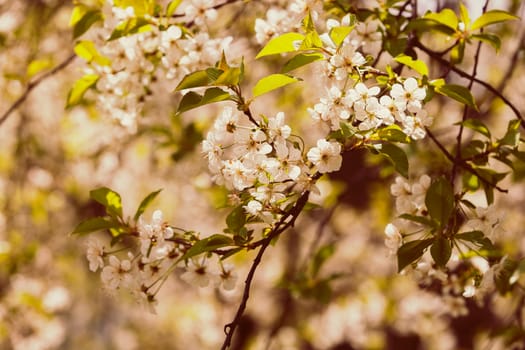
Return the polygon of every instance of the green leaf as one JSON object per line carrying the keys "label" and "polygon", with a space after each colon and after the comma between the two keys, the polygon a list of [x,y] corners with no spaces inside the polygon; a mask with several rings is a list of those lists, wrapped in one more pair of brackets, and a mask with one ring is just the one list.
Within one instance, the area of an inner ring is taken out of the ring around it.
{"label": "green leaf", "polygon": [[451,256],[452,249],[451,244],[449,240],[443,237],[439,237],[435,239],[435,240],[430,249],[431,255],[437,265],[443,268],[449,260]]}
{"label": "green leaf", "polygon": [[475,20],[470,29],[475,30],[490,25],[506,21],[519,19],[519,17],[505,11],[499,10],[492,10],[488,11]]}
{"label": "green leaf", "polygon": [[190,88],[201,87],[207,86],[213,81],[209,77],[207,70],[201,70],[199,71],[193,72],[186,75],[180,82],[175,89],[175,91],[178,91]]}
{"label": "green leaf", "polygon": [[435,227],[435,223],[431,220],[424,216],[419,216],[408,214],[403,214],[398,217],[400,218],[418,223],[429,227]]}
{"label": "green leaf", "polygon": [[445,227],[449,220],[453,212],[455,203],[454,202],[454,194],[453,189],[448,180],[443,177],[441,177],[432,183],[426,194],[425,203],[430,217],[438,223],[441,227]]}
{"label": "green leaf", "polygon": [[90,191],[90,198],[94,200],[103,205],[106,209],[107,213],[111,216],[116,216],[122,218],[122,206],[121,199],[120,195],[116,192],[106,187],[102,187],[97,189]]}
{"label": "green leaf", "polygon": [[411,139],[404,133],[398,125],[393,124],[393,125],[388,126],[378,130],[377,134],[380,140],[392,142],[410,143]]}
{"label": "green leaf", "polygon": [[462,3],[460,3],[460,16],[461,22],[463,22],[465,26],[465,29],[469,29],[471,22],[467,7]]}
{"label": "green leaf", "polygon": [[291,32],[293,33],[286,33],[272,39],[265,45],[261,51],[257,54],[256,59],[266,56],[271,55],[284,53],[289,52],[297,51],[296,47],[296,43],[304,40],[305,36],[301,34]]}
{"label": "green leaf", "polygon": [[119,227],[119,223],[113,219],[108,217],[94,217],[96,218],[91,218],[81,222],[77,225],[72,234],[85,234],[101,230]]}
{"label": "green leaf", "polygon": [[51,59],[47,58],[48,59],[38,59],[31,61],[27,68],[27,73],[26,73],[28,78],[31,78],[39,73],[44,70],[51,68],[53,65],[53,63]]}
{"label": "green leaf", "polygon": [[432,237],[428,239],[411,241],[404,244],[398,249],[397,254],[398,268],[398,272],[401,272],[405,267],[414,262],[422,256],[426,248],[432,244],[434,240]]}
{"label": "green leaf", "polygon": [[[343,42],[347,36],[351,33],[354,28],[353,24],[352,26],[340,26],[334,27],[330,29],[329,35],[336,47],[339,47]],[[355,18],[355,16],[352,17]]]}
{"label": "green leaf", "polygon": [[85,75],[76,81],[73,86],[68,95],[67,100],[66,109],[76,105],[80,103],[83,97],[87,90],[93,87],[97,82],[100,76],[92,74],[87,74],[89,75]]}
{"label": "green leaf", "polygon": [[82,15],[79,20],[74,22],[73,27],[73,40],[79,37],[82,35],[95,23],[103,20],[102,14],[100,10],[89,10]]}
{"label": "green leaf", "polygon": [[107,66],[111,65],[111,60],[106,57],[101,55],[96,48],[94,42],[85,40],[84,41],[80,41],[75,45],[74,50],[77,55],[85,60],[89,63],[93,62],[99,65],[103,66]]}
{"label": "green leaf", "polygon": [[435,85],[435,91],[443,95],[451,98],[476,110],[478,110],[474,98],[469,89],[465,87],[460,85],[450,84],[445,84],[441,85]]}
{"label": "green leaf", "polygon": [[178,108],[177,113],[181,113],[204,105],[216,102],[227,100],[231,98],[230,94],[217,87],[213,87],[206,90],[204,96],[191,91],[185,94],[182,99],[180,103]]}
{"label": "green leaf", "polygon": [[246,223],[246,214],[244,209],[242,205],[238,205],[240,206],[235,207],[226,218],[226,223],[228,228],[230,232],[235,234],[239,232],[244,226]]}
{"label": "green leaf", "polygon": [[289,60],[284,66],[281,72],[286,73],[316,61],[325,59],[324,55],[320,53],[300,53]]}
{"label": "green leaf", "polygon": [[462,62],[464,58],[465,48],[466,47],[465,40],[462,39],[451,49],[450,54],[450,59],[451,63],[456,64],[457,64]]}
{"label": "green leaf", "polygon": [[481,121],[478,119],[468,119],[466,120],[457,124],[462,124],[466,127],[479,133],[485,136],[490,139],[491,136],[490,131],[486,125]]}
{"label": "green leaf", "polygon": [[496,35],[488,33],[482,33],[478,34],[474,34],[470,36],[472,38],[489,44],[494,47],[494,48],[498,53],[501,46],[501,42],[500,38]]}
{"label": "green leaf", "polygon": [[178,7],[182,1],[183,0],[173,0],[168,3],[166,10],[166,15],[167,17],[171,17],[175,12]]}
{"label": "green leaf", "polygon": [[421,60],[415,60],[411,57],[404,54],[400,54],[394,58],[397,62],[401,63],[406,66],[409,67],[418,73],[423,76],[428,76],[429,72],[426,63]]}
{"label": "green leaf", "polygon": [[312,277],[316,277],[319,271],[322,266],[335,252],[335,245],[331,243],[323,246],[317,251],[313,258],[311,267],[312,271]]}
{"label": "green leaf", "polygon": [[436,13],[428,13],[424,15],[424,19],[429,19],[439,23],[451,29],[456,30],[458,25],[458,19],[455,13],[450,9],[446,8],[441,11],[442,12]]}
{"label": "green leaf", "polygon": [[509,121],[506,133],[498,142],[501,145],[507,145],[512,147],[516,147],[519,145],[520,141],[520,134],[519,129],[520,125],[520,121],[516,119]]}
{"label": "green leaf", "polygon": [[162,190],[161,189],[156,191],[155,191],[147,195],[141,202],[135,213],[134,217],[134,221],[137,221],[142,214],[143,214],[146,209],[156,197]]}
{"label": "green leaf", "polygon": [[126,20],[118,24],[109,37],[108,41],[114,40],[130,34],[134,34],[151,30],[150,22],[143,17],[135,17]]}
{"label": "green leaf", "polygon": [[405,152],[399,147],[391,143],[382,143],[380,149],[377,149],[380,153],[386,156],[388,160],[392,163],[396,171],[404,177],[408,179],[409,167],[408,159]]}
{"label": "green leaf", "polygon": [[471,231],[459,233],[454,236],[454,239],[456,239],[470,242],[488,251],[491,251],[495,249],[494,245],[490,240],[483,232],[478,230],[473,230],[475,231]]}
{"label": "green leaf", "polygon": [[299,81],[299,79],[285,74],[272,74],[259,80],[256,84],[253,89],[253,98],[264,94],[279,88],[290,84]]}
{"label": "green leaf", "polygon": [[179,259],[181,260],[185,260],[200,254],[213,251],[220,248],[233,245],[234,241],[229,237],[225,235],[215,234],[208,237],[198,241]]}
{"label": "green leaf", "polygon": [[240,68],[229,68],[218,76],[216,80],[213,83],[213,85],[218,86],[232,86],[240,84],[241,70]]}

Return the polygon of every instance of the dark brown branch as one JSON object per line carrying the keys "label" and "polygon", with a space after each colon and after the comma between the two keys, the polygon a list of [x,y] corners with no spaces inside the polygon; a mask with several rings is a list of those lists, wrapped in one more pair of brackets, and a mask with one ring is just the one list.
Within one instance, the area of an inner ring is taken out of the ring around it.
{"label": "dark brown branch", "polygon": [[494,87],[490,84],[482,80],[472,76],[468,73],[458,68],[445,59],[437,55],[431,50],[426,47],[421,43],[419,41],[415,41],[415,47],[420,49],[426,53],[432,58],[442,65],[446,67],[460,76],[464,78],[471,79],[475,82],[483,86],[493,94],[502,100],[514,113],[520,121],[521,126],[525,129],[525,120],[516,106]]}
{"label": "dark brown branch", "polygon": [[437,146],[449,161],[451,161],[454,165],[457,161],[459,166],[479,178],[481,182],[492,187],[498,191],[504,193],[508,193],[508,190],[502,188],[481,176],[475,169],[463,160],[459,160],[450,153],[433,134],[428,128],[424,128],[431,139]]}
{"label": "dark brown branch", "polygon": [[[457,170],[457,166],[462,160],[462,155],[461,151],[463,134],[464,128],[464,123],[467,119],[469,108],[466,104],[463,109],[462,122],[459,126],[458,133],[456,139],[456,160],[453,164],[450,178],[451,184],[454,184],[455,179]],[[468,89],[471,90],[474,83],[474,78],[476,77],[478,68],[480,51],[481,51],[482,42],[480,41],[477,46],[476,51],[474,58],[474,62],[473,69],[470,80],[468,85]],[[483,14],[486,13],[489,2],[489,0],[486,0],[482,12]],[[481,28],[480,32],[483,32],[483,28]]]}
{"label": "dark brown branch", "polygon": [[[296,203],[279,221],[271,232],[263,239],[258,242],[257,246],[261,246],[251,266],[245,281],[245,285],[242,298],[234,318],[231,322],[224,326],[224,330],[226,337],[220,350],[225,350],[229,348],[236,328],[238,326],[246,307],[255,272],[260,263],[265,251],[274,239],[289,228],[294,226],[296,220],[302,211],[308,200],[310,191],[305,191],[299,198]],[[312,180],[317,180],[322,174],[317,173],[312,176]],[[290,217],[291,219],[287,221]]]}
{"label": "dark brown branch", "polygon": [[65,68],[75,59],[76,55],[72,54],[62,62],[54,68],[46,73],[42,75],[33,81],[29,83],[25,91],[2,116],[0,119],[0,127],[8,118],[28,97],[31,91],[42,82],[48,78],[54,75],[60,71]]}

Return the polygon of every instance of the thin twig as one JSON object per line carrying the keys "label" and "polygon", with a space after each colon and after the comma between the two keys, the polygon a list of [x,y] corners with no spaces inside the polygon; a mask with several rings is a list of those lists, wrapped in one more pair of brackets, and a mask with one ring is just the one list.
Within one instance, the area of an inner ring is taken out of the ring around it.
{"label": "thin twig", "polygon": [[[498,191],[504,193],[508,193],[508,190],[502,188],[481,176],[475,169],[463,160],[460,159],[458,164],[464,169],[476,176],[480,179],[480,181],[492,187]],[[431,139],[438,147],[448,160],[454,163],[459,161],[451,154],[441,143],[433,134],[428,128],[424,128]]]}
{"label": "thin twig", "polygon": [[2,116],[0,119],[0,127],[8,118],[28,97],[31,91],[42,82],[48,78],[54,75],[68,66],[75,59],[76,55],[72,54],[62,62],[54,68],[46,73],[42,75],[33,81],[29,83],[25,91]]}
{"label": "thin twig", "polygon": [[418,41],[415,42],[415,47],[419,48],[441,64],[446,67],[460,76],[464,78],[471,79],[475,82],[481,85],[503,101],[514,113],[518,118],[522,127],[525,128],[525,120],[516,106],[494,87],[490,84],[482,80],[472,76],[468,73],[460,69],[453,65],[448,61],[437,55],[431,50],[426,47]]}
{"label": "thin twig", "polygon": [[[454,184],[457,170],[457,166],[462,160],[462,153],[461,149],[462,145],[462,140],[464,128],[464,123],[467,119],[469,108],[466,104],[463,109],[462,122],[459,126],[459,130],[456,139],[456,160],[453,164],[452,168],[450,181],[452,185]],[[482,43],[480,40],[477,45],[476,52],[474,58],[474,63],[473,68],[468,86],[468,89],[471,90],[474,83],[474,79],[477,74],[479,59]],[[489,0],[486,0],[482,10],[483,15],[487,11]],[[483,33],[483,28],[481,28],[480,32]]]}

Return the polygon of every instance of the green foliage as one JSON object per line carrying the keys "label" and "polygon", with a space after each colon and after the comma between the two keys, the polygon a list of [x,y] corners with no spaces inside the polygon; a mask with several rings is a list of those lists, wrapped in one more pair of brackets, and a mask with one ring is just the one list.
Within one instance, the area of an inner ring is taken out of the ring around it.
{"label": "green foliage", "polygon": [[396,171],[404,177],[408,179],[409,173],[409,166],[408,159],[404,150],[399,147],[391,143],[385,142],[382,143],[380,148],[377,149],[378,152],[386,157],[393,165]]}
{"label": "green foliage", "polygon": [[201,95],[192,91],[185,94],[182,99],[178,106],[177,113],[181,113],[198,107],[212,103],[223,101],[231,99],[230,94],[225,91],[221,89],[216,87],[212,87],[205,91],[204,95]]}
{"label": "green foliage", "polygon": [[447,239],[441,236],[435,239],[430,249],[431,255],[437,265],[443,268],[449,260],[451,256],[452,250],[451,242]]}
{"label": "green foliage", "polygon": [[419,259],[424,253],[426,248],[427,248],[434,242],[434,238],[430,238],[428,239],[416,240],[408,242],[404,244],[398,249],[397,256],[398,268],[398,272],[401,272],[405,267]]}
{"label": "green foliage", "polygon": [[453,84],[435,84],[435,91],[443,95],[451,98],[476,110],[478,109],[473,96],[470,90],[464,86]]}
{"label": "green foliage", "polygon": [[228,228],[228,232],[232,233],[234,234],[239,233],[246,223],[246,219],[247,220],[245,211],[242,205],[239,205],[233,209],[227,217],[226,219],[226,223]]}
{"label": "green foliage", "polygon": [[252,91],[253,97],[257,97],[277,89],[295,82],[300,81],[300,79],[289,75],[283,74],[271,74],[271,75],[264,77],[257,82]]}
{"label": "green foliage", "polygon": [[220,248],[233,245],[234,241],[229,237],[225,235],[215,234],[205,238],[197,241],[192,247],[187,250],[180,260],[186,260],[198,255],[205,253],[211,252]]}
{"label": "green foliage", "polygon": [[284,66],[281,71],[283,73],[287,73],[293,70],[297,69],[301,67],[309,64],[313,62],[325,59],[324,55],[320,53],[300,53],[290,59]]}
{"label": "green foliage", "polygon": [[69,108],[78,104],[82,101],[84,94],[91,88],[95,86],[100,76],[93,74],[87,74],[77,80],[68,94],[66,108]]}
{"label": "green foliage", "polygon": [[430,217],[442,228],[446,226],[454,210],[455,204],[455,199],[453,189],[449,181],[442,176],[432,183],[426,194],[425,201],[426,206]]}
{"label": "green foliage", "polygon": [[122,208],[121,196],[116,192],[106,187],[102,187],[97,189],[90,191],[90,198],[103,205],[108,213],[111,217],[115,217],[122,218],[123,215]]}
{"label": "green foliage", "polygon": [[486,125],[480,120],[471,118],[472,119],[467,119],[463,122],[459,122],[458,124],[462,124],[463,126],[475,131],[485,136],[490,139],[491,135],[490,131]]}
{"label": "green foliage", "polygon": [[72,233],[73,234],[85,234],[107,229],[116,228],[120,226],[119,222],[113,218],[107,217],[94,217],[81,222],[76,226]]}
{"label": "green foliage", "polygon": [[145,197],[141,202],[135,213],[134,217],[134,221],[137,221],[146,209],[162,190],[159,190],[152,192]]}
{"label": "green foliage", "polygon": [[170,1],[166,7],[166,16],[169,17],[173,16],[173,15],[182,1],[183,0],[172,0],[174,1]]}
{"label": "green foliage", "polygon": [[95,63],[102,66],[108,66],[111,64],[111,60],[104,56],[100,54],[96,48],[94,43],[91,41],[85,40],[83,41],[79,41],[75,46],[74,50],[77,55],[85,60],[89,63]]}
{"label": "green foliage", "polygon": [[490,25],[507,21],[520,19],[518,17],[509,13],[505,11],[499,10],[490,10],[485,13],[475,20],[471,27],[472,31],[473,30],[479,29]]}
{"label": "green foliage", "polygon": [[393,58],[396,60],[396,61],[410,68],[411,68],[422,76],[428,76],[429,72],[428,73],[428,68],[425,62],[417,59],[415,60],[411,57],[404,54],[401,54]]}
{"label": "green foliage", "polygon": [[126,36],[151,30],[150,22],[146,19],[142,17],[135,17],[126,20],[120,23],[113,31],[108,39],[109,41],[117,39]]}
{"label": "green foliage", "polygon": [[306,37],[302,34],[290,32],[292,33],[286,33],[272,39],[266,44],[256,56],[256,59],[266,56],[270,55],[279,54],[296,51],[299,46],[297,43],[301,43]]}

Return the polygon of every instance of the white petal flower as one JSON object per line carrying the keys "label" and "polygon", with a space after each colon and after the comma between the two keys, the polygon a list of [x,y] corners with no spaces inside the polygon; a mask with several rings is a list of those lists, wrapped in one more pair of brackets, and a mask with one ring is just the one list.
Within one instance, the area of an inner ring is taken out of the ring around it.
{"label": "white petal flower", "polygon": [[341,146],[338,142],[332,141],[328,141],[324,139],[319,139],[317,142],[317,146],[310,149],[307,155],[308,160],[314,164],[317,168],[320,173],[324,173],[336,171],[340,169],[342,162],[341,150]]}

